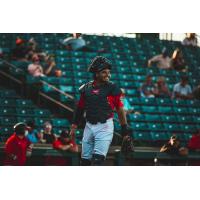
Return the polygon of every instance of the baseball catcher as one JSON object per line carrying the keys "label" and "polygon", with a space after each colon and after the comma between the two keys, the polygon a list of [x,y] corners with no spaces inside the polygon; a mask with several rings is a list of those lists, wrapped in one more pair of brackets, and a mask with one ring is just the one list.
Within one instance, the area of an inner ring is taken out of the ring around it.
{"label": "baseball catcher", "polygon": [[86,117],[86,124],[84,130],[82,142],[82,146],[81,165],[85,166],[88,165],[102,165],[105,159],[111,143],[113,136],[114,127],[113,124],[113,110],[116,109],[122,129],[123,138],[124,137],[128,136],[129,132],[127,129],[127,122],[125,113],[123,108],[123,104],[120,99],[121,95],[121,91],[119,87],[114,83],[109,80],[111,76],[112,65],[110,61],[104,57],[96,56],[92,61],[88,69],[89,72],[93,73],[93,80],[81,86],[79,90],[80,92],[80,98],[75,111],[70,133],[73,135],[77,127],[84,112]]}

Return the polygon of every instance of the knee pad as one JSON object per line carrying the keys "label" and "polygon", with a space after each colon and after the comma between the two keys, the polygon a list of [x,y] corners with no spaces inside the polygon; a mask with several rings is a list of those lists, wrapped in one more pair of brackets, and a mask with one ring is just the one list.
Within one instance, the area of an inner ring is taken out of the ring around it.
{"label": "knee pad", "polygon": [[105,158],[105,156],[98,154],[93,154],[92,164],[95,166],[102,166],[104,162]]}
{"label": "knee pad", "polygon": [[82,158],[81,161],[81,166],[91,166],[91,160]]}

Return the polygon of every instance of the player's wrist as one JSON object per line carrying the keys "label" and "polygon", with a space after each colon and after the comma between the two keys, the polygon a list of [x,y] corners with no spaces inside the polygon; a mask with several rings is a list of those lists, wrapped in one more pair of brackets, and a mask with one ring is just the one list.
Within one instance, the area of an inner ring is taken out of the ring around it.
{"label": "player's wrist", "polygon": [[128,136],[130,133],[128,129],[128,128],[127,124],[123,124],[122,126],[121,124],[121,133],[123,137],[126,136]]}

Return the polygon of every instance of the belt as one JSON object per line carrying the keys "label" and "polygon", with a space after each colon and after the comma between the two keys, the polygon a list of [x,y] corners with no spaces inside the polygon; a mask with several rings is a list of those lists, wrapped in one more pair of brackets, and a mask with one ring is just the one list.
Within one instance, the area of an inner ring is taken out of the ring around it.
{"label": "belt", "polygon": [[89,123],[94,125],[98,123],[107,123],[105,122],[109,119],[104,119],[106,120],[103,120],[99,121],[101,120],[97,121],[87,120],[88,123],[89,121]]}

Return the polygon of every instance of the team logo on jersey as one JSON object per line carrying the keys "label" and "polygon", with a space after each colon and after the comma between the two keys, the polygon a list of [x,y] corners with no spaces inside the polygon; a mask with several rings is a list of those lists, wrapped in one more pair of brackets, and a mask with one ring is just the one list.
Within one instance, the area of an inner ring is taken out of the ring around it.
{"label": "team logo on jersey", "polygon": [[92,94],[98,95],[99,93],[99,89],[94,89],[96,90],[92,90]]}

